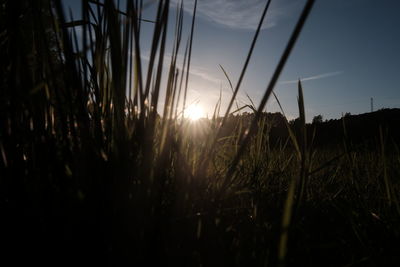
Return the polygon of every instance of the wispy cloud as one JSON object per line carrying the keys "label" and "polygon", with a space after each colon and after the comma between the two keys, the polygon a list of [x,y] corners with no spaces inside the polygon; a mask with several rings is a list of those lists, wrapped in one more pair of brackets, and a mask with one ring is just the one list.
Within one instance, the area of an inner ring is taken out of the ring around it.
{"label": "wispy cloud", "polygon": [[215,77],[209,73],[203,68],[196,66],[191,66],[190,70],[190,74],[195,75],[203,79],[213,83],[218,84],[222,82],[222,80]]}
{"label": "wispy cloud", "polygon": [[[221,83],[223,81],[212,74],[211,74],[209,70],[203,67],[195,65],[196,64],[191,63],[190,69],[189,73],[202,79],[215,84],[217,85]],[[168,68],[172,57],[170,53],[165,53],[164,55],[164,59],[165,65],[164,63],[164,68]],[[149,61],[150,57],[148,56],[149,52],[146,52],[141,55],[142,60]],[[181,54],[178,58],[177,63],[179,69],[182,65],[182,56]]]}
{"label": "wispy cloud", "polygon": [[[198,15],[212,22],[231,28],[237,29],[254,30],[257,26],[261,17],[262,12],[265,6],[266,2],[265,0],[202,0],[198,2],[197,11],[198,9]],[[280,7],[272,4],[269,10],[263,26],[264,29],[272,27],[276,25],[278,20],[290,15],[294,7],[298,6],[298,1],[284,0],[280,2]],[[184,1],[185,9],[187,12],[192,13],[193,9],[193,1]],[[176,4],[179,0],[172,0],[172,3]]]}
{"label": "wispy cloud", "polygon": [[[340,75],[344,72],[342,71],[336,71],[334,72],[330,72],[321,74],[308,77],[304,78],[300,78],[301,82],[309,81],[312,80],[316,80],[325,78],[335,76]],[[283,84],[293,84],[298,82],[298,80],[288,80],[286,81],[281,81],[278,83]]]}

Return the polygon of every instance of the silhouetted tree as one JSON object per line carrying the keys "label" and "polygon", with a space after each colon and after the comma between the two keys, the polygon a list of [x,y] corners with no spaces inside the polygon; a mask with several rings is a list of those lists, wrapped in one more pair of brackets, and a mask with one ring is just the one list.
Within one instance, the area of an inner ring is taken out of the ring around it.
{"label": "silhouetted tree", "polygon": [[323,116],[321,115],[316,115],[318,116],[314,116],[312,122],[314,124],[322,123],[323,121]]}

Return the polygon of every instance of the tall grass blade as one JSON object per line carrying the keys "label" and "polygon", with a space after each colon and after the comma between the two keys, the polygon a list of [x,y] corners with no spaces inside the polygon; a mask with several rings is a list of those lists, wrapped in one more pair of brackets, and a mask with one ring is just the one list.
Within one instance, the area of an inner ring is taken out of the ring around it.
{"label": "tall grass blade", "polygon": [[182,118],[186,117],[185,116],[185,113],[187,96],[188,86],[190,69],[191,59],[192,50],[193,42],[194,28],[196,16],[197,6],[197,0],[195,0],[192,18],[191,28],[189,37],[188,54],[188,62],[186,66],[186,74],[185,83],[183,100],[182,113]]}
{"label": "tall grass blade", "polygon": [[276,83],[291,52],[296,42],[305,23],[315,1],[316,0],[308,0],[304,8],[293,32],[281,57],[277,66],[267,87],[263,97],[260,103],[257,111],[249,129],[247,134],[242,142],[238,151],[229,168],[224,182],[221,188],[223,192],[226,187],[230,185],[237,166],[243,154],[251,139],[257,130],[257,124],[266,105],[267,101],[272,93]]}

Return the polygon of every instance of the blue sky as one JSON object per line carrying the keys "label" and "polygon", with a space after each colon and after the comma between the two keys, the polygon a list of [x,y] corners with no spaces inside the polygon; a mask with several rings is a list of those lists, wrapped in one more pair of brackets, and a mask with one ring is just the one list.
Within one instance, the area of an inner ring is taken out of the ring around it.
{"label": "blue sky", "polygon": [[[400,92],[399,88],[400,68],[400,34],[398,30],[400,23],[400,0],[316,0],[315,5],[275,89],[289,119],[297,117],[297,79],[302,79],[308,120],[321,113],[325,119],[337,118],[347,111],[356,114],[370,112],[370,98],[374,97],[374,109],[400,107]],[[199,0],[193,47],[191,74],[189,84],[189,102],[197,101],[211,114],[222,87],[223,105],[227,103],[231,94],[231,90],[219,64],[225,68],[235,85],[249,48],[257,24],[266,1],[256,0]],[[238,97],[239,105],[248,104],[246,92],[257,105],[261,98],[305,2],[304,0],[273,0],[267,16]],[[152,25],[148,23],[143,29],[142,48],[144,55],[150,50]],[[184,0],[185,10],[185,33],[188,34],[194,0]],[[152,2],[143,14],[145,18],[152,20],[157,1],[143,1]],[[278,111],[278,105],[271,98],[266,108],[270,111]],[[171,0],[171,20],[175,18],[175,4],[178,0]],[[173,20],[169,32],[173,36]]]}

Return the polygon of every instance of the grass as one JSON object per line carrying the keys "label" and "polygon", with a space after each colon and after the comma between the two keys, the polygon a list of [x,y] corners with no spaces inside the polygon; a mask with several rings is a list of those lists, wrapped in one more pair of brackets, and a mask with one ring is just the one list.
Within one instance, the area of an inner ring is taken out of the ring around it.
{"label": "grass", "polygon": [[[292,125],[284,117],[285,131],[277,140],[272,140],[274,120],[263,112],[266,104],[314,3],[308,0],[259,106],[249,105],[254,112],[248,116],[233,116],[231,111],[271,1],[267,2],[241,73],[235,86],[222,68],[231,85],[233,95],[223,117],[219,117],[220,101],[216,106],[212,119],[192,123],[182,118],[187,106],[187,92],[190,85],[190,67],[195,29],[196,1],[183,59],[183,66],[178,66],[183,37],[183,3],[178,4],[174,33],[166,32],[170,21],[170,1],[159,1],[155,20],[142,19],[142,10],[147,2],[128,0],[125,7],[117,7],[113,1],[82,1],[82,19],[69,21],[60,1],[37,1],[4,1],[1,6],[1,61],[0,165],[1,229],[5,259],[15,265],[35,262],[45,265],[130,265],[213,266],[217,265],[292,266],[304,265],[329,266],[364,266],[387,265],[400,260],[397,255],[399,236],[399,151],[386,150],[389,140],[382,131],[375,149],[352,146],[344,133],[344,143],[330,149],[313,146],[314,133],[306,124],[304,100],[300,81],[298,85],[299,125]],[[147,72],[143,68],[141,43],[142,23],[153,23],[154,29]],[[166,61],[167,38],[170,34],[173,38],[171,62]],[[156,112],[163,105],[162,117]],[[166,84],[161,82],[166,74]]]}

